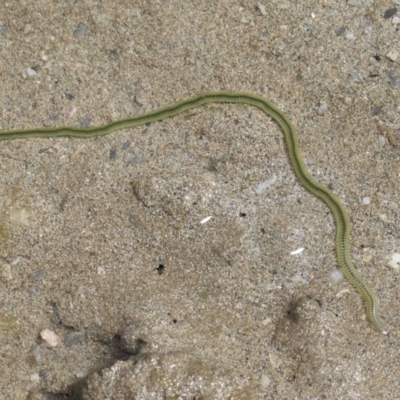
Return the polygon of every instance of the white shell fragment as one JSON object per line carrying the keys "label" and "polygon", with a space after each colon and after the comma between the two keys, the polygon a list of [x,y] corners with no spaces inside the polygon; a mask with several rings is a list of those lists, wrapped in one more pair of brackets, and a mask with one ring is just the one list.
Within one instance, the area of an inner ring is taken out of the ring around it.
{"label": "white shell fragment", "polygon": [[11,219],[16,225],[21,226],[27,226],[29,223],[30,211],[28,208],[22,207],[13,207],[12,211],[11,212]]}
{"label": "white shell fragment", "polygon": [[26,68],[25,73],[26,71],[26,75],[29,77],[33,77],[36,76],[37,72],[34,69],[30,68]]}
{"label": "white shell fragment", "polygon": [[203,224],[209,221],[212,217],[213,216],[209,216],[200,221],[201,224]]}
{"label": "white shell fragment", "polygon": [[265,181],[260,183],[255,190],[256,194],[260,194],[275,183],[277,180],[277,178],[274,174],[273,176]]}
{"label": "white shell fragment", "polygon": [[336,285],[344,281],[344,276],[341,270],[339,269],[335,269],[331,271],[329,275],[329,282],[334,285]]}
{"label": "white shell fragment", "polygon": [[260,12],[264,17],[265,15],[266,17],[267,13],[266,9],[264,5],[258,2],[257,5],[258,8]]}
{"label": "white shell fragment", "polygon": [[386,55],[387,58],[392,61],[396,61],[397,60],[399,56],[399,52],[396,50],[393,50],[389,51]]}
{"label": "white shell fragment", "polygon": [[336,295],[337,298],[341,298],[344,294],[349,294],[350,292],[350,290],[346,288],[347,289],[343,289],[339,291]]}
{"label": "white shell fragment", "polygon": [[372,31],[372,27],[370,26],[368,26],[364,28],[364,31],[363,31],[365,35],[369,35]]}
{"label": "white shell fragment", "polygon": [[323,102],[322,102],[318,108],[317,112],[319,116],[325,115],[325,114],[327,111],[327,104]]}
{"label": "white shell fragment", "polygon": [[390,258],[390,262],[389,260],[388,265],[389,266],[396,270],[399,270],[400,266],[400,254],[398,253],[393,253]]}
{"label": "white shell fragment", "polygon": [[262,389],[266,390],[270,385],[271,384],[271,380],[267,374],[265,373],[263,373],[261,377],[261,385]]}
{"label": "white shell fragment", "polygon": [[363,204],[368,205],[372,202],[371,201],[369,197],[363,197]]}
{"label": "white shell fragment", "polygon": [[40,334],[41,338],[46,342],[49,347],[57,347],[61,342],[61,340],[59,336],[54,332],[48,329],[45,329],[40,332]]}
{"label": "white shell fragment", "polygon": [[304,248],[299,248],[295,250],[290,253],[292,255],[300,254],[300,253],[304,251]]}
{"label": "white shell fragment", "polygon": [[75,37],[82,37],[86,35],[87,31],[87,26],[82,24],[81,24],[73,33]]}

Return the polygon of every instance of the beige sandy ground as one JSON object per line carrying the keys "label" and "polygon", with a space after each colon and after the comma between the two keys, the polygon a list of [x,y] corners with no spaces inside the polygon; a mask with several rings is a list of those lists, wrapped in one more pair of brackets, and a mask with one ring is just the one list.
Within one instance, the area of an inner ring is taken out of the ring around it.
{"label": "beige sandy ground", "polygon": [[[392,1],[314,1],[190,0],[184,1],[4,0],[0,2],[0,128],[95,125],[138,114],[208,90],[244,90],[264,95],[284,110],[297,127],[304,156],[314,176],[336,192],[349,210],[353,231],[351,244],[356,267],[377,291],[390,336],[374,333],[365,319],[361,297],[345,282],[329,284],[329,275],[335,268],[333,220],[328,208],[301,187],[290,168],[281,132],[271,120],[250,107],[221,105],[204,107],[173,119],[91,140],[61,138],[0,142],[0,399],[58,399],[61,395],[89,399],[400,399],[399,271],[387,265],[393,254],[399,252],[400,71],[399,18],[384,13],[397,5]],[[51,349],[39,335],[46,328],[58,335],[59,344]],[[275,183],[260,193],[255,192],[259,184],[270,179]],[[300,247],[305,250],[297,255],[289,254]]]}

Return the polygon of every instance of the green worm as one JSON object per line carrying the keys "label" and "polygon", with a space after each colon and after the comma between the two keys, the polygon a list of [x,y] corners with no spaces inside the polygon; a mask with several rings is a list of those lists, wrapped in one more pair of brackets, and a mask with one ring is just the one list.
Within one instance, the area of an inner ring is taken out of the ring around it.
{"label": "green worm", "polygon": [[336,233],[335,246],[338,263],[344,275],[352,286],[359,292],[365,301],[367,317],[374,329],[384,334],[388,333],[380,318],[379,302],[374,292],[355,269],[350,256],[350,222],[346,210],[336,195],[326,187],[313,178],[307,169],[299,148],[296,130],[286,115],[272,103],[259,95],[243,92],[231,92],[222,91],[218,92],[207,92],[192,98],[184,100],[163,108],[134,117],[118,120],[104,125],[88,128],[69,127],[22,129],[11,130],[0,132],[0,140],[8,140],[38,137],[44,137],[48,138],[64,136],[84,138],[106,135],[121,129],[139,126],[168,118],[209,103],[240,103],[256,107],[275,120],[283,131],[286,141],[289,159],[297,177],[304,187],[313,194],[324,201],[333,213],[336,224]]}

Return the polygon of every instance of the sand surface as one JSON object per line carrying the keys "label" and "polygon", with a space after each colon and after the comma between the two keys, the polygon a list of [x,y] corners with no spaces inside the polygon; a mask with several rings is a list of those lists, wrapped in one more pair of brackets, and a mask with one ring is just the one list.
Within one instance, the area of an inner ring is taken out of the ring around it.
{"label": "sand surface", "polygon": [[65,138],[0,141],[0,399],[181,399],[400,399],[400,339],[399,240],[400,118],[400,10],[400,1],[174,0],[68,0],[0,1],[0,130],[70,125],[94,126],[149,111],[207,91],[240,90],[257,93],[277,104],[297,127],[302,152],[312,174],[340,197],[348,210],[352,226],[351,248],[354,264],[377,293],[390,334],[385,336],[370,329],[361,297],[346,281],[331,283],[331,272],[335,271],[334,222],[329,209],[301,186],[290,167],[282,133],[274,122],[255,109],[241,105],[210,105],[164,121],[88,140]]}

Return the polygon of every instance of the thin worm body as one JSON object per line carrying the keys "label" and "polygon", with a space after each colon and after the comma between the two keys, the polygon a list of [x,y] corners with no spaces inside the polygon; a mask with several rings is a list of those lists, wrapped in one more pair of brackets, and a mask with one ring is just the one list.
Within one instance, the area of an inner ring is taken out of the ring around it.
{"label": "thin worm body", "polygon": [[366,314],[373,328],[386,335],[387,331],[380,318],[379,302],[374,292],[355,269],[351,261],[349,240],[350,234],[350,222],[346,210],[336,195],[326,187],[313,178],[307,169],[300,151],[296,132],[288,117],[269,101],[259,95],[243,92],[222,92],[207,92],[203,94],[139,116],[119,120],[100,126],[88,128],[67,127],[12,130],[0,132],[0,140],[7,140],[37,137],[54,137],[65,136],[85,138],[110,134],[115,131],[126,128],[134,127],[165,119],[209,103],[241,103],[256,107],[275,120],[283,131],[286,141],[289,158],[292,166],[298,179],[307,190],[324,201],[333,213],[336,224],[336,235],[335,246],[338,263],[344,275],[352,286],[359,292],[365,301],[366,309]]}

